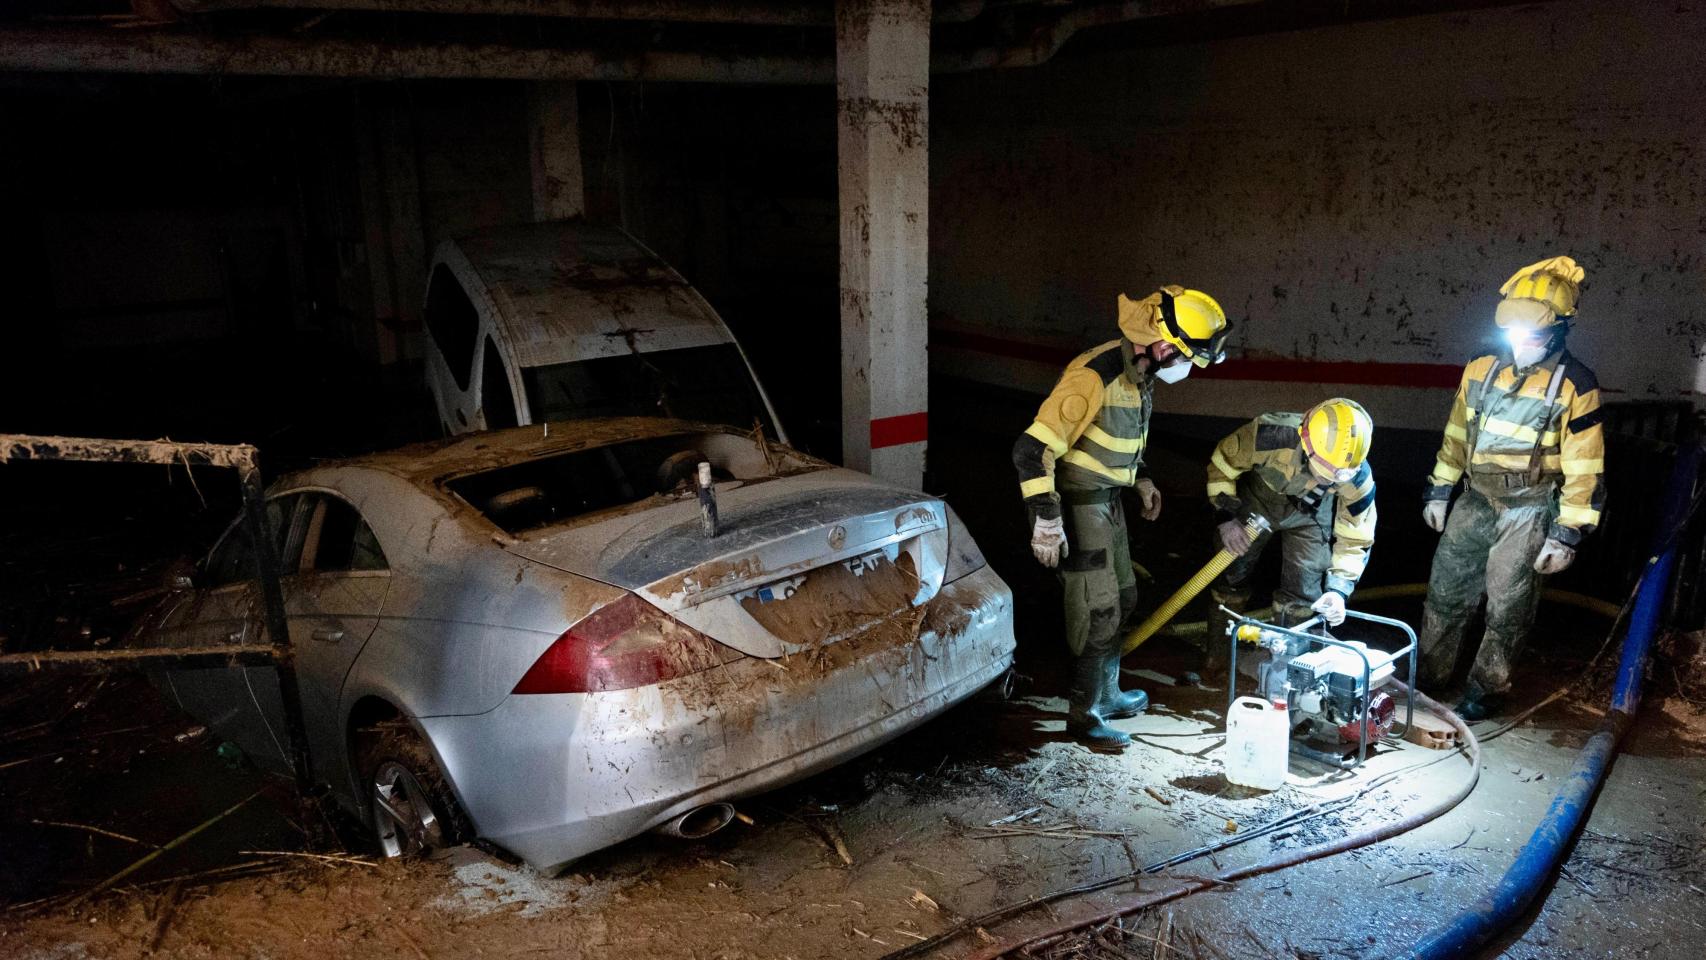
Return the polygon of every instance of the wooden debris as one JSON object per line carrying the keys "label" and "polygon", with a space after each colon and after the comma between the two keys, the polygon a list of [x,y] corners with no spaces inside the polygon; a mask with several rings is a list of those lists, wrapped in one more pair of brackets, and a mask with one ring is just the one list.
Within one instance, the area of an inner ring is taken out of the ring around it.
{"label": "wooden debris", "polygon": [[197,825],[166,844],[158,848],[76,897],[72,902],[78,903],[109,888],[121,880],[146,866],[165,853],[180,846],[244,806],[264,792],[264,788],[254,792],[221,812]]}
{"label": "wooden debris", "polygon": [[1057,755],[1050,758],[1048,762],[1043,766],[1027,785],[1027,789],[1035,789],[1038,784],[1060,760],[1060,756]]}
{"label": "wooden debris", "polygon": [[305,858],[328,863],[344,863],[375,867],[380,865],[373,861],[354,857],[291,851],[242,850],[239,854],[252,856],[291,857]]}
{"label": "wooden debris", "polygon": [[1042,809],[1040,805],[1031,807],[1016,813],[994,820],[988,822],[986,826],[993,827],[1013,823],[1017,821],[1023,820],[1037,813]]}
{"label": "wooden debris", "polygon": [[78,830],[119,840],[155,849],[160,849],[158,845],[129,836],[101,828],[75,823],[34,819],[31,823],[37,825],[55,827]]}
{"label": "wooden debris", "polygon": [[183,897],[184,889],[182,879],[173,882],[162,896],[157,912],[157,918],[154,930],[145,948],[145,952],[154,953],[160,948]]}
{"label": "wooden debris", "polygon": [[1143,788],[1146,793],[1152,798],[1165,806],[1169,806],[1173,803],[1163,795],[1155,788],[1149,786]]}
{"label": "wooden debris", "polygon": [[847,866],[853,866],[855,861],[848,848],[844,836],[838,826],[833,821],[825,824],[825,831],[835,852]]}

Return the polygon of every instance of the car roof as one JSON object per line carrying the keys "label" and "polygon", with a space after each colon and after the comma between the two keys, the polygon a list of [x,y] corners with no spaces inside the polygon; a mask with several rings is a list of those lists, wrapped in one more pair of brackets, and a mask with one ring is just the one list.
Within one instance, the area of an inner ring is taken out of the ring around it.
{"label": "car roof", "polygon": [[282,486],[289,487],[313,482],[314,476],[341,469],[372,469],[398,476],[416,485],[430,488],[450,479],[557,454],[676,433],[743,432],[721,425],[655,417],[623,417],[575,420],[472,433],[445,439],[419,443],[383,452],[321,463],[310,469],[283,479]]}
{"label": "car roof", "polygon": [[497,312],[495,321],[517,364],[526,368],[602,357],[730,342],[732,338],[713,310],[682,276],[632,236],[618,228],[574,219],[495,228],[446,241],[437,258],[443,262],[463,258],[486,289]]}

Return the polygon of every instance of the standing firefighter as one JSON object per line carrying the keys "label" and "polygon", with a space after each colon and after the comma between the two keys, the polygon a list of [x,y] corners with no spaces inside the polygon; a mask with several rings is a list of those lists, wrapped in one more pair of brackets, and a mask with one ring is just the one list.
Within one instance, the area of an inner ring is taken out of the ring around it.
{"label": "standing firefighter", "polygon": [[1064,590],[1066,639],[1074,657],[1068,729],[1097,747],[1124,748],[1131,738],[1105,722],[1141,713],[1148,705],[1147,693],[1118,689],[1122,625],[1135,610],[1137,595],[1120,492],[1135,485],[1145,520],[1156,520],[1161,510],[1160,492],[1144,474],[1143,454],[1147,438],[1155,379],[1169,384],[1184,379],[1193,365],[1203,367],[1223,359],[1228,322],[1219,304],[1205,293],[1170,284],[1140,301],[1118,297],[1118,324],[1122,336],[1085,352],[1071,362],[1014,449],[1013,456],[1032,521],[1032,551],[1041,564],[1060,568]]}
{"label": "standing firefighter", "polygon": [[[1509,688],[1513,665],[1521,652],[1535,615],[1541,576],[1562,571],[1573,561],[1576,548],[1599,522],[1604,500],[1604,444],[1599,390],[1594,374],[1563,347],[1585,272],[1570,257],[1558,256],[1523,269],[1503,284],[1495,318],[1511,349],[1477,358],[1465,368],[1426,494],[1424,520],[1443,535],[1433,560],[1420,643],[1422,682],[1442,685],[1453,671],[1469,620],[1483,593],[1487,596],[1486,627],[1458,712],[1467,720],[1482,719]],[[1455,485],[1466,476],[1467,484],[1447,518],[1447,504]]]}
{"label": "standing firefighter", "polygon": [[[1215,512],[1221,546],[1237,557],[1210,592],[1215,603],[1205,644],[1210,672],[1218,672],[1224,665],[1226,615],[1219,611],[1220,604],[1242,613],[1250,597],[1249,582],[1264,547],[1275,534],[1282,540],[1282,572],[1274,600],[1274,622],[1283,626],[1298,624],[1316,613],[1334,627],[1345,620],[1345,602],[1366,567],[1376,530],[1375,483],[1367,458],[1374,430],[1370,416],[1355,401],[1339,398],[1325,401],[1304,414],[1272,413],[1261,415],[1218,443],[1207,469],[1207,493]],[[1250,540],[1243,525],[1249,512],[1265,518],[1272,532]]]}

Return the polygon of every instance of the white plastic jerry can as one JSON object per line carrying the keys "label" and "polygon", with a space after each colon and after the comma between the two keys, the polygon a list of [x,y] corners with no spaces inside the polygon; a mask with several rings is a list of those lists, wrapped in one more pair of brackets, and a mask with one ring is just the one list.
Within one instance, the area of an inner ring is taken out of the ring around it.
{"label": "white plastic jerry can", "polygon": [[1285,700],[1272,701],[1246,696],[1237,699],[1228,710],[1226,725],[1227,734],[1225,776],[1231,783],[1262,790],[1274,790],[1283,785],[1289,768],[1289,738],[1290,726]]}

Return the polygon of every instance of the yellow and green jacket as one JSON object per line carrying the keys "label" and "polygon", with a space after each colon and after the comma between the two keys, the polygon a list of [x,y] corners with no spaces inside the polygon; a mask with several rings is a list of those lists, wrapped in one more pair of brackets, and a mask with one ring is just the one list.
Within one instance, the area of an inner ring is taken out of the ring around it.
{"label": "yellow and green jacket", "polygon": [[[1448,500],[1454,486],[1468,472],[1471,485],[1484,494],[1496,497],[1502,488],[1527,495],[1534,487],[1550,485],[1557,490],[1559,514],[1548,536],[1574,547],[1599,524],[1604,504],[1604,429],[1599,387],[1593,371],[1562,349],[1530,369],[1518,372],[1508,355],[1486,355],[1471,361],[1464,371],[1425,495],[1428,500]],[[1560,382],[1548,404],[1554,372],[1562,374]]]}
{"label": "yellow and green jacket", "polygon": [[1366,568],[1376,529],[1375,483],[1370,465],[1364,461],[1350,481],[1322,487],[1309,469],[1301,443],[1301,413],[1269,413],[1256,418],[1222,440],[1213,451],[1207,470],[1207,493],[1219,521],[1244,518],[1248,508],[1238,494],[1238,479],[1247,473],[1273,491],[1294,499],[1302,509],[1315,509],[1329,492],[1337,497],[1332,532],[1331,564],[1324,587],[1348,597]]}
{"label": "yellow and green jacket", "polygon": [[1013,456],[1024,501],[1036,517],[1051,519],[1060,517],[1060,492],[1083,493],[1131,486],[1144,474],[1143,455],[1148,433],[1154,382],[1136,369],[1134,344],[1122,338],[1098,346],[1074,358],[1038,411],[1035,420],[1014,445]]}

